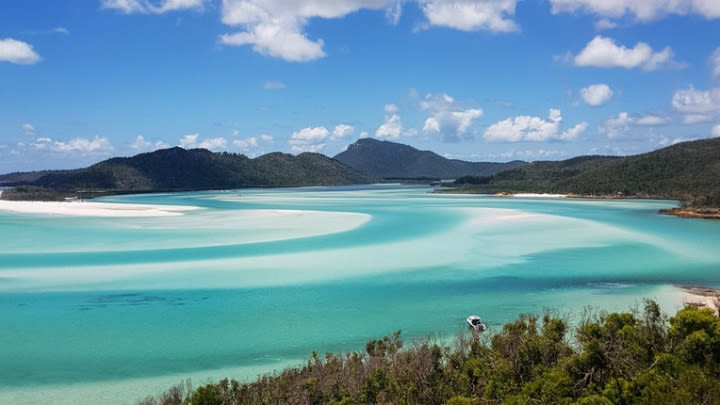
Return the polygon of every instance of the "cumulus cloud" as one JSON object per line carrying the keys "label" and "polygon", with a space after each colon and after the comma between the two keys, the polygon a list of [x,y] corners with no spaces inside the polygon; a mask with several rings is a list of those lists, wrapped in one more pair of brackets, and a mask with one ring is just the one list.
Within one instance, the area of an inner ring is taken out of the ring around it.
{"label": "cumulus cloud", "polygon": [[310,18],[339,18],[363,8],[378,9],[385,7],[389,0],[339,0],[329,1],[297,0],[293,1],[277,0],[223,0],[222,9],[222,22],[228,25],[240,27],[242,31],[221,35],[219,39],[220,43],[235,46],[249,45],[260,54],[295,62],[303,62],[315,60],[325,56],[323,39],[311,40],[304,34],[304,27]]}
{"label": "cumulus cloud", "polygon": [[718,138],[720,138],[720,124],[716,125],[712,128],[712,136]]}
{"label": "cumulus cloud", "polygon": [[256,147],[259,145],[258,140],[256,137],[247,137],[249,138],[239,139],[233,140],[232,144],[236,147],[241,149],[246,150]]}
{"label": "cumulus cloud", "polygon": [[654,20],[670,14],[681,15],[695,14],[707,18],[720,18],[720,2],[713,0],[684,0],[680,1],[656,0],[550,0],[553,14],[566,12],[571,13],[581,12],[611,18],[618,18],[629,16],[643,22]]}
{"label": "cumulus cloud", "polygon": [[262,149],[271,145],[274,143],[274,138],[270,135],[266,134],[262,134],[259,136],[254,136],[241,139],[236,139],[232,141],[232,145],[243,152],[248,153],[252,156],[257,154],[257,152],[262,150]]}
{"label": "cumulus cloud", "polygon": [[43,59],[34,51],[33,46],[28,43],[10,38],[0,39],[0,62],[4,61],[16,64],[27,65],[34,64],[39,62]]}
{"label": "cumulus cloud", "polygon": [[392,114],[397,113],[399,110],[398,106],[395,104],[386,104],[384,107],[384,111],[387,113]]}
{"label": "cumulus cloud", "polygon": [[487,128],[484,134],[484,138],[491,142],[511,142],[530,141],[539,142],[553,140],[557,140],[568,141],[574,139],[587,129],[587,123],[583,122],[561,133],[559,131],[559,127],[562,120],[561,111],[557,109],[550,109],[548,119],[543,119],[538,117],[526,116],[519,116],[501,121],[494,124]]}
{"label": "cumulus cloud", "polygon": [[291,147],[291,151],[294,153],[311,152],[320,152],[326,145],[326,141],[329,135],[329,131],[324,127],[308,127],[296,132],[292,134],[288,143]]}
{"label": "cumulus cloud", "polygon": [[466,137],[469,129],[475,119],[482,117],[484,111],[480,108],[466,108],[459,106],[455,99],[447,94],[428,94],[420,103],[421,109],[430,111],[431,116],[426,119],[423,128],[423,132],[428,133],[440,134],[445,142],[457,142]]}
{"label": "cumulus cloud", "polygon": [[703,117],[709,118],[713,116],[720,115],[720,88],[715,88],[708,90],[696,90],[692,85],[686,90],[679,90],[674,93],[672,100],[672,106],[677,111],[686,114],[686,117],[694,117],[692,120],[697,122],[704,121]]}
{"label": "cumulus cloud", "polygon": [[613,29],[617,27],[617,23],[614,22],[606,18],[602,18],[595,23],[595,29],[599,31]]}
{"label": "cumulus cloud", "polygon": [[206,149],[215,151],[227,149],[227,139],[223,137],[212,138],[208,139],[200,140],[198,133],[181,136],[179,142],[179,146],[186,149],[191,149],[195,148]]}
{"label": "cumulus cloud", "polygon": [[27,136],[35,136],[36,131],[35,127],[32,124],[28,123],[24,123],[21,127],[24,135]]}
{"label": "cumulus cloud", "polygon": [[653,115],[637,116],[632,116],[626,112],[620,112],[616,118],[611,118],[605,121],[599,128],[599,133],[607,136],[610,138],[616,138],[630,134],[630,132],[633,127],[644,126],[655,126],[667,124],[669,122],[667,119]]}
{"label": "cumulus cloud", "polygon": [[63,153],[74,152],[82,153],[101,152],[113,151],[113,147],[107,138],[95,136],[93,139],[77,138],[66,141],[57,141],[47,137],[38,138],[30,145],[37,150],[44,150]]}
{"label": "cumulus cloud", "polygon": [[669,47],[665,47],[662,51],[656,52],[647,44],[643,42],[639,42],[632,49],[621,45],[617,45],[613,39],[598,35],[589,42],[583,50],[572,59],[575,66],[609,68],[623,68],[628,69],[639,68],[649,71],[670,67],[683,67],[684,64],[673,61],[673,50]]}
{"label": "cumulus cloud", "polygon": [[203,10],[204,4],[207,0],[100,0],[101,8],[106,9],[114,9],[126,14],[138,13],[147,14],[162,14],[171,11],[190,9]]}
{"label": "cumulus cloud", "polygon": [[419,0],[418,2],[427,19],[427,26],[437,26],[453,28],[458,30],[469,31],[485,30],[495,32],[512,32],[520,29],[512,18],[514,17],[517,0]]}
{"label": "cumulus cloud", "polygon": [[159,140],[154,142],[145,139],[144,135],[137,135],[137,136],[134,142],[130,144],[130,148],[138,152],[147,152],[165,148],[170,146],[164,142]]}
{"label": "cumulus cloud", "polygon": [[346,124],[338,124],[333,130],[331,138],[333,140],[341,139],[346,137],[349,136],[354,133],[355,128],[353,126]]}
{"label": "cumulus cloud", "polygon": [[[315,60],[326,56],[323,39],[311,39],[305,32],[305,27],[312,18],[338,19],[360,10],[377,10],[384,9],[386,17],[391,23],[397,24],[402,14],[402,8],[406,0],[335,0],[329,1],[307,0],[222,0],[222,22],[227,25],[239,27],[241,31],[220,35],[219,43],[234,46],[252,46],[253,50],[264,55],[295,62],[305,62]],[[518,0],[411,0],[417,3],[426,19],[418,28],[445,27],[466,31],[486,30],[494,32],[508,32],[517,31],[518,27],[514,20],[515,10]],[[123,7],[115,7],[121,9],[136,9],[138,0],[105,0],[122,3]]]}
{"label": "cumulus cloud", "polygon": [[608,102],[613,96],[613,92],[607,84],[594,84],[580,90],[581,95],[586,104],[590,106],[600,106]]}
{"label": "cumulus cloud", "polygon": [[375,137],[383,139],[396,139],[400,138],[403,134],[403,125],[400,116],[397,114],[393,114],[385,117],[385,121],[376,131]]}

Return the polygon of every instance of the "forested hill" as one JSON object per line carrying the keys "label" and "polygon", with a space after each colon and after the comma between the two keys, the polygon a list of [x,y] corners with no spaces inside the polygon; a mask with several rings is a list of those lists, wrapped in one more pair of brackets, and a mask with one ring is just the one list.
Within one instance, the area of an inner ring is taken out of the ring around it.
{"label": "forested hill", "polygon": [[106,192],[156,191],[227,189],[232,188],[336,185],[359,184],[374,182],[375,178],[362,174],[338,161],[317,153],[304,153],[297,156],[280,153],[271,153],[252,159],[242,155],[227,153],[214,153],[204,149],[187,150],[177,147],[124,158],[113,158],[82,169],[62,171],[49,171],[36,175],[17,173],[0,176],[0,185],[20,186],[16,190],[38,192],[38,188],[64,194],[81,191]]}
{"label": "forested hill", "polygon": [[506,163],[484,162],[470,162],[445,158],[430,151],[421,151],[410,146],[393,142],[364,138],[348,146],[347,150],[335,156],[334,158],[368,175],[385,178],[425,178],[450,179],[468,175],[491,175],[500,171],[517,167],[526,163],[521,161],[515,161]]}
{"label": "forested hill", "polygon": [[720,138],[681,143],[648,153],[626,157],[585,156],[557,162],[544,161],[531,163],[518,168],[498,173],[492,176],[470,176],[457,179],[456,185],[479,192],[524,192],[569,193],[588,195],[619,195],[627,197],[658,197],[684,200],[692,205],[705,206],[720,206]]}

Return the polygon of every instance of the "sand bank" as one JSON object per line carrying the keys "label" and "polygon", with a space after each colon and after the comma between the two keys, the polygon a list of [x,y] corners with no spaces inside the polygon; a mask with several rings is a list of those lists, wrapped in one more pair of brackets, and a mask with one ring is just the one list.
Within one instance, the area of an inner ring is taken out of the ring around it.
{"label": "sand bank", "polygon": [[73,201],[57,202],[33,201],[12,201],[0,200],[0,211],[27,214],[34,214],[68,216],[99,217],[152,217],[175,216],[183,215],[185,211],[195,210],[201,208],[188,206],[154,205],[110,203],[98,202]]}
{"label": "sand bank", "polygon": [[720,304],[720,289],[697,286],[680,286],[684,305],[689,306],[695,306],[701,308],[709,308],[715,311],[716,315],[718,312],[718,304]]}

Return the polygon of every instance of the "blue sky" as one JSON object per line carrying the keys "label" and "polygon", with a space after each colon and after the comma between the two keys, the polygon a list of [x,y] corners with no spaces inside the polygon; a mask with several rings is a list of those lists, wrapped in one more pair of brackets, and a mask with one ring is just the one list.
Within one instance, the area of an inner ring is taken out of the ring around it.
{"label": "blue sky", "polygon": [[274,151],[294,153],[313,151],[333,156],[361,137],[385,139],[435,151],[444,156],[476,161],[556,160],[584,154],[638,154],[685,140],[720,136],[720,0],[74,0],[3,0],[0,6],[0,172],[81,167],[112,156],[127,156],[169,146],[200,147],[255,156]]}

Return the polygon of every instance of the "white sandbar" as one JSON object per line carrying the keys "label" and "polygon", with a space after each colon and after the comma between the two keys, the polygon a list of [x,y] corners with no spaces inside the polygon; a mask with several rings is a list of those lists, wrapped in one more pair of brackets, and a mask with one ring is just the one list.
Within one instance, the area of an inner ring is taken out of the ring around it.
{"label": "white sandbar", "polygon": [[39,201],[14,201],[0,200],[0,211],[27,214],[34,214],[68,216],[99,217],[158,217],[183,215],[183,212],[200,209],[199,207],[184,206],[129,204],[96,202],[76,201],[53,202]]}
{"label": "white sandbar", "polygon": [[519,194],[515,194],[511,195],[514,197],[521,198],[565,198],[568,196],[564,194],[559,194],[537,193],[517,193]]}

